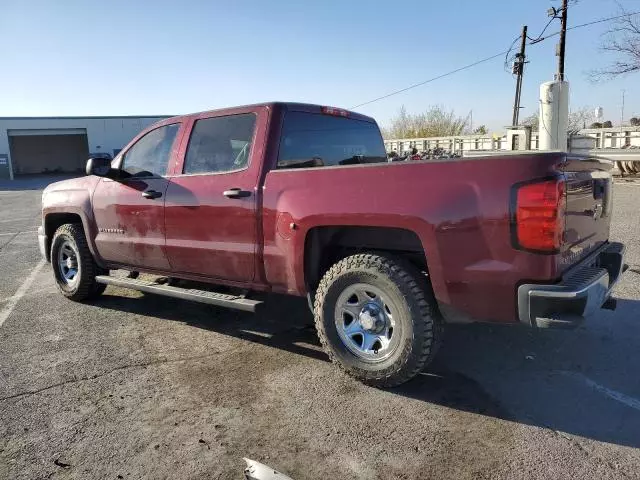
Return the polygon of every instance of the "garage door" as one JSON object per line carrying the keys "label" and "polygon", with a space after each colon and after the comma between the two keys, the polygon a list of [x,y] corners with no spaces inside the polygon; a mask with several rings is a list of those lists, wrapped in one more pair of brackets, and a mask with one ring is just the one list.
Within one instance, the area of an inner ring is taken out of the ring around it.
{"label": "garage door", "polygon": [[15,174],[29,174],[63,172],[78,172],[84,170],[89,153],[86,133],[77,133],[77,129],[70,133],[41,134],[42,130],[35,134],[23,130],[18,133],[9,132],[10,153]]}

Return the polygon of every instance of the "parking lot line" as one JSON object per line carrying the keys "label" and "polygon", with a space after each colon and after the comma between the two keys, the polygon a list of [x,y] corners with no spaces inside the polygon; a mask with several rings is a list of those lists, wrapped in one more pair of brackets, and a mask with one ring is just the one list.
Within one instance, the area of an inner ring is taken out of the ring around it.
{"label": "parking lot line", "polygon": [[26,233],[37,233],[37,230],[31,230],[27,231],[14,232],[6,233],[0,233],[0,236],[5,236],[16,235]]}
{"label": "parking lot line", "polygon": [[17,303],[26,293],[31,284],[46,262],[43,258],[31,272],[12,297],[8,301],[4,309],[0,313],[0,328],[4,323],[13,311]]}
{"label": "parking lot line", "polygon": [[14,218],[10,219],[0,220],[0,223],[15,222],[29,220],[33,220],[36,218],[34,217],[17,217],[19,218]]}
{"label": "parking lot line", "polygon": [[579,373],[567,371],[561,371],[560,374],[582,381],[591,388],[613,399],[630,407],[640,411],[640,400],[634,398],[622,393],[608,388]]}

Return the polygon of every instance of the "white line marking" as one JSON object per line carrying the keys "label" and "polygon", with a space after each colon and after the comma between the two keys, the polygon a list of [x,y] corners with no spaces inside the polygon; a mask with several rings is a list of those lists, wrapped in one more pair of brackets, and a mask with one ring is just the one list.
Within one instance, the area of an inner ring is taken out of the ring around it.
{"label": "white line marking", "polygon": [[579,373],[565,371],[561,371],[560,374],[567,376],[583,381],[586,385],[603,394],[613,399],[630,407],[640,411],[640,400],[634,398],[622,393],[608,388],[599,384],[587,377]]}
{"label": "white line marking", "polygon": [[32,230],[28,231],[15,232],[7,233],[0,233],[0,236],[5,236],[22,234],[27,233],[37,233],[37,230]]}
{"label": "white line marking", "polygon": [[13,222],[23,221],[30,220],[34,220],[34,217],[18,217],[20,218],[16,218],[10,219],[0,220],[0,222],[4,223]]}
{"label": "white line marking", "polygon": [[26,293],[37,275],[46,263],[46,262],[43,258],[36,266],[15,293],[9,300],[2,311],[0,311],[0,328],[3,325],[13,311],[17,303]]}

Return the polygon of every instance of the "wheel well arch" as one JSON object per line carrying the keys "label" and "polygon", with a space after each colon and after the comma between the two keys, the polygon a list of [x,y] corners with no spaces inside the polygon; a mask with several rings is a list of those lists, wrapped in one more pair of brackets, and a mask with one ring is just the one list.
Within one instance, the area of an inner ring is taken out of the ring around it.
{"label": "wheel well arch", "polygon": [[334,263],[347,256],[366,251],[388,252],[404,258],[422,271],[427,272],[427,258],[421,240],[415,232],[404,228],[371,226],[319,226],[309,230],[305,238],[304,261],[304,270],[305,282],[308,292],[314,292],[324,274]]}
{"label": "wheel well arch", "polygon": [[46,238],[46,252],[47,260],[50,260],[50,250],[53,237],[57,229],[62,225],[72,223],[80,224],[84,228],[81,216],[75,213],[60,213],[56,212],[47,214],[44,219],[44,226]]}

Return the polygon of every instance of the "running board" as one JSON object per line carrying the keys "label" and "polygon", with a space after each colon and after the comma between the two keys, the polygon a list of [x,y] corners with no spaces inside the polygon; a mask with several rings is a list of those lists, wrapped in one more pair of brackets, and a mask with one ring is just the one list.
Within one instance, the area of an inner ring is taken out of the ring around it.
{"label": "running board", "polygon": [[250,312],[255,312],[258,306],[262,304],[262,301],[248,299],[244,297],[202,290],[182,288],[178,287],[159,284],[154,282],[127,278],[118,278],[106,275],[102,275],[94,277],[97,283],[135,290],[147,293],[155,294],[203,303]]}

